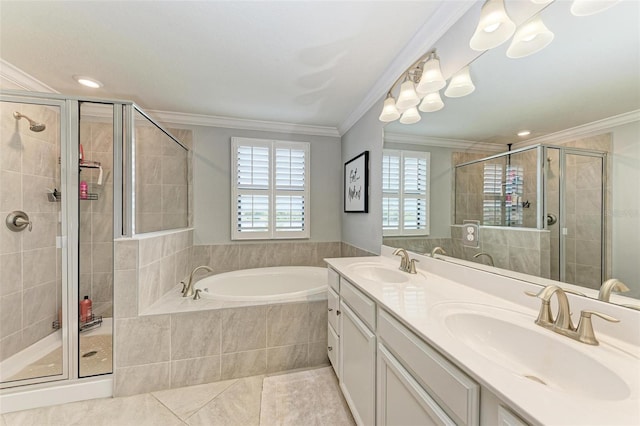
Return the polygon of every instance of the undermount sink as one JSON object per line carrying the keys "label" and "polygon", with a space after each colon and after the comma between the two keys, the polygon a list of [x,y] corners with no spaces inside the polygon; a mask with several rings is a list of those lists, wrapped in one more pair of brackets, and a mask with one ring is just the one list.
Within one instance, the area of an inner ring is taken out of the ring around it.
{"label": "undermount sink", "polygon": [[403,283],[409,281],[411,274],[376,263],[370,262],[355,263],[350,268],[352,272],[360,277],[360,278],[372,281],[387,283]]}
{"label": "undermount sink", "polygon": [[[443,326],[451,335],[470,349],[492,363],[524,379],[530,380],[547,389],[588,398],[603,400],[619,400],[627,398],[632,390],[624,377],[609,369],[605,363],[610,362],[620,363],[620,357],[607,360],[601,347],[585,345],[578,350],[575,345],[584,345],[533,324],[535,318],[518,312],[486,305],[448,303],[435,306],[431,313],[434,320],[441,321]],[[634,366],[634,360],[629,359],[630,365]]]}

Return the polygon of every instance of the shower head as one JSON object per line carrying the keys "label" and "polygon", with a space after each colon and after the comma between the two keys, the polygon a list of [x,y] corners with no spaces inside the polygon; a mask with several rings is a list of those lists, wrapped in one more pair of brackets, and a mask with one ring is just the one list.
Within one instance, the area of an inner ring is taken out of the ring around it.
{"label": "shower head", "polygon": [[23,118],[27,119],[30,125],[30,130],[34,132],[39,132],[44,131],[46,127],[45,124],[39,123],[36,122],[25,115],[21,114],[21,113],[17,111],[13,113],[13,115],[16,120],[21,120],[19,119]]}

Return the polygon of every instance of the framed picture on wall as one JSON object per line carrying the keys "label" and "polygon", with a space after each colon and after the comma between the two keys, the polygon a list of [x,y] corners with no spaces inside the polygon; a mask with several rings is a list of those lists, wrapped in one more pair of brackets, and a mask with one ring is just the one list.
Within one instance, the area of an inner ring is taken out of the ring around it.
{"label": "framed picture on wall", "polygon": [[369,150],[364,152],[345,163],[344,174],[344,212],[349,213],[368,213],[368,164]]}

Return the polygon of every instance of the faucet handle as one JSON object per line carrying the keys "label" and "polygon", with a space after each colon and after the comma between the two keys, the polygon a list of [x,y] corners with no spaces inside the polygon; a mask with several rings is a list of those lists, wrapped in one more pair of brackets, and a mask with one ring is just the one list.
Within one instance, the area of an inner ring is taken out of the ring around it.
{"label": "faucet handle", "polygon": [[193,300],[199,300],[201,298],[200,294],[202,290],[200,289],[196,289],[193,297]]}
{"label": "faucet handle", "polygon": [[621,321],[606,314],[600,313],[595,311],[583,310],[581,314],[580,320],[577,327],[578,339],[581,342],[593,345],[598,345],[599,343],[595,336],[592,324],[591,316],[595,315],[610,322],[616,323]]}
{"label": "faucet handle", "polygon": [[186,290],[187,286],[187,285],[184,281],[180,281],[180,284],[182,284],[182,288],[181,293],[184,294]]}
{"label": "faucet handle", "polygon": [[411,274],[417,274],[416,267],[416,262],[419,262],[419,260],[415,259],[410,259],[409,271],[407,271]]}
{"label": "faucet handle", "polygon": [[[538,316],[534,323],[544,326],[551,326],[554,322],[554,320],[551,312],[550,303],[549,299],[542,299],[541,304]],[[533,297],[539,297],[541,293],[532,292],[528,291],[523,292],[528,296]]]}

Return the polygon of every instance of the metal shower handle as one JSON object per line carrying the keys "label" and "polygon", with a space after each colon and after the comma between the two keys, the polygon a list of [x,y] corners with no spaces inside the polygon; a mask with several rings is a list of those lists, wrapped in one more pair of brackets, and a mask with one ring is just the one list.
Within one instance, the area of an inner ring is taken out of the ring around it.
{"label": "metal shower handle", "polygon": [[31,233],[32,229],[32,223],[26,213],[22,211],[13,211],[7,215],[5,223],[10,230],[14,232],[20,232],[28,228]]}

